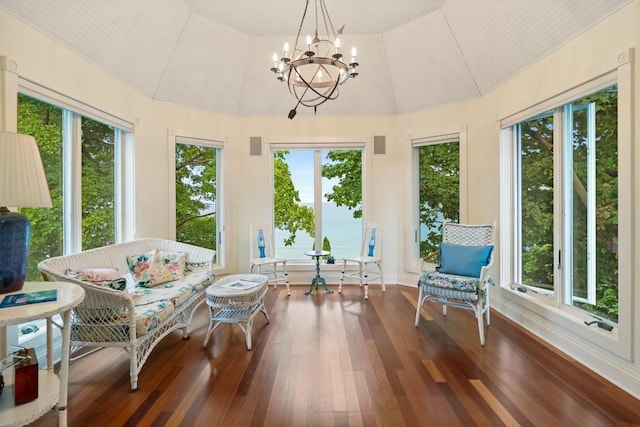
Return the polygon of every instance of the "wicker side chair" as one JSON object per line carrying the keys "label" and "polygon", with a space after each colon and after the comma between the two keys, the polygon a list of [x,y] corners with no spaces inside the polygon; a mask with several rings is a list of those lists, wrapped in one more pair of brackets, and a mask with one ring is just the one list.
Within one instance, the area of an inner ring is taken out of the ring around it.
{"label": "wicker side chair", "polygon": [[484,325],[484,319],[486,315],[486,324],[490,325],[489,285],[494,285],[490,275],[490,270],[493,260],[493,250],[495,235],[495,224],[467,225],[469,224],[445,223],[443,227],[443,236],[440,248],[440,265],[434,270],[428,267],[434,264],[422,261],[423,270],[418,283],[419,294],[415,320],[415,327],[419,325],[421,306],[426,302],[439,303],[443,305],[443,316],[447,315],[447,305],[473,311],[477,319],[481,346],[485,344]]}

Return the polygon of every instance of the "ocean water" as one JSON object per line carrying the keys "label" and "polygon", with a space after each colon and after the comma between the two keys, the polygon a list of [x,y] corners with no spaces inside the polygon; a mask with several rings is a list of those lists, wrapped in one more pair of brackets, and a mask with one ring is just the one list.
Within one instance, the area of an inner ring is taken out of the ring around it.
{"label": "ocean water", "polygon": [[[351,257],[359,255],[362,239],[362,220],[353,218],[351,211],[343,207],[338,207],[332,203],[322,203],[323,233],[328,238],[331,245],[331,253],[333,257],[337,259],[345,257]],[[293,246],[284,246],[284,239],[288,234],[282,230],[276,229],[274,234],[275,256],[293,260],[306,260],[305,251],[313,250],[314,239],[306,233],[298,232]]]}

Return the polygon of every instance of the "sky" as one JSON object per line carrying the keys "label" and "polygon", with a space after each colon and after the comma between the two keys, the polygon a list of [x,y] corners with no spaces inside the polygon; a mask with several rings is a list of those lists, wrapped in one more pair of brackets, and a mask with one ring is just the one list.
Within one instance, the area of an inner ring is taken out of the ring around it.
{"label": "sky", "polygon": [[[314,179],[313,164],[314,150],[290,150],[286,158],[295,187],[299,192],[302,203],[313,203],[314,199]],[[330,180],[323,177],[323,194],[329,191],[338,181],[337,179]],[[323,155],[323,164],[330,161]],[[324,198],[322,202],[328,202]],[[323,150],[323,154],[327,152]]]}

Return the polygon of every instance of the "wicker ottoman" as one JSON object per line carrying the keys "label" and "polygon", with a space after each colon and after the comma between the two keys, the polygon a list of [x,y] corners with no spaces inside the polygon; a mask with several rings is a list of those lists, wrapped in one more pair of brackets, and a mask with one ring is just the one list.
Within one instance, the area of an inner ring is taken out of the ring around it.
{"label": "wicker ottoman", "polygon": [[268,276],[257,274],[238,274],[225,277],[215,282],[206,289],[206,302],[210,309],[210,320],[209,327],[204,340],[203,347],[206,347],[210,336],[217,327],[223,323],[238,324],[245,333],[247,350],[252,350],[251,337],[251,330],[254,317],[261,311],[269,323],[269,317],[263,303],[263,299],[267,289]]}

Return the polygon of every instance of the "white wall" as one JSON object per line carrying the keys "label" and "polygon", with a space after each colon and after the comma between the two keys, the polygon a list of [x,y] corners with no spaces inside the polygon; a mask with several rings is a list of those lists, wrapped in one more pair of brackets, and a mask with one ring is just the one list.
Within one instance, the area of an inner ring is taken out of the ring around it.
{"label": "white wall", "polygon": [[[5,56],[17,66],[13,73],[134,123],[135,127],[135,152],[136,236],[169,237],[169,193],[172,189],[168,180],[169,153],[167,147],[168,133],[173,131],[224,141],[224,177],[226,272],[247,271],[249,224],[270,218],[265,156],[249,156],[249,137],[259,136],[268,142],[290,141],[351,140],[366,142],[367,186],[365,196],[368,220],[384,224],[383,256],[387,282],[413,285],[417,282],[417,271],[411,268],[415,260],[409,259],[409,242],[413,241],[411,202],[411,139],[466,130],[468,142],[462,157],[467,173],[463,179],[466,190],[462,216],[467,222],[486,222],[500,219],[498,120],[597,76],[604,63],[627,48],[640,46],[640,0],[636,0],[612,16],[480,99],[396,116],[364,116],[336,117],[299,115],[291,121],[282,114],[271,117],[236,117],[154,102],[12,16],[0,10],[0,56]],[[533,322],[526,308],[504,297],[500,288],[492,294],[494,307],[640,398],[640,363],[623,360],[585,342],[564,340],[551,322]],[[386,135],[386,154],[371,155],[373,135]],[[16,120],[10,103],[0,102],[0,118]],[[635,212],[640,212],[640,173],[634,177]],[[640,292],[634,292],[634,319],[640,318]],[[633,95],[635,111],[640,111],[640,85],[636,83]],[[640,354],[640,329],[634,332],[634,354]],[[640,243],[635,243],[635,265],[640,265]],[[9,88],[0,87],[0,100],[6,99]],[[636,66],[634,80],[640,82],[640,67]],[[635,164],[640,164],[640,150],[635,149]],[[639,283],[640,273],[636,271],[632,283]],[[496,251],[499,272],[500,247]]]}

